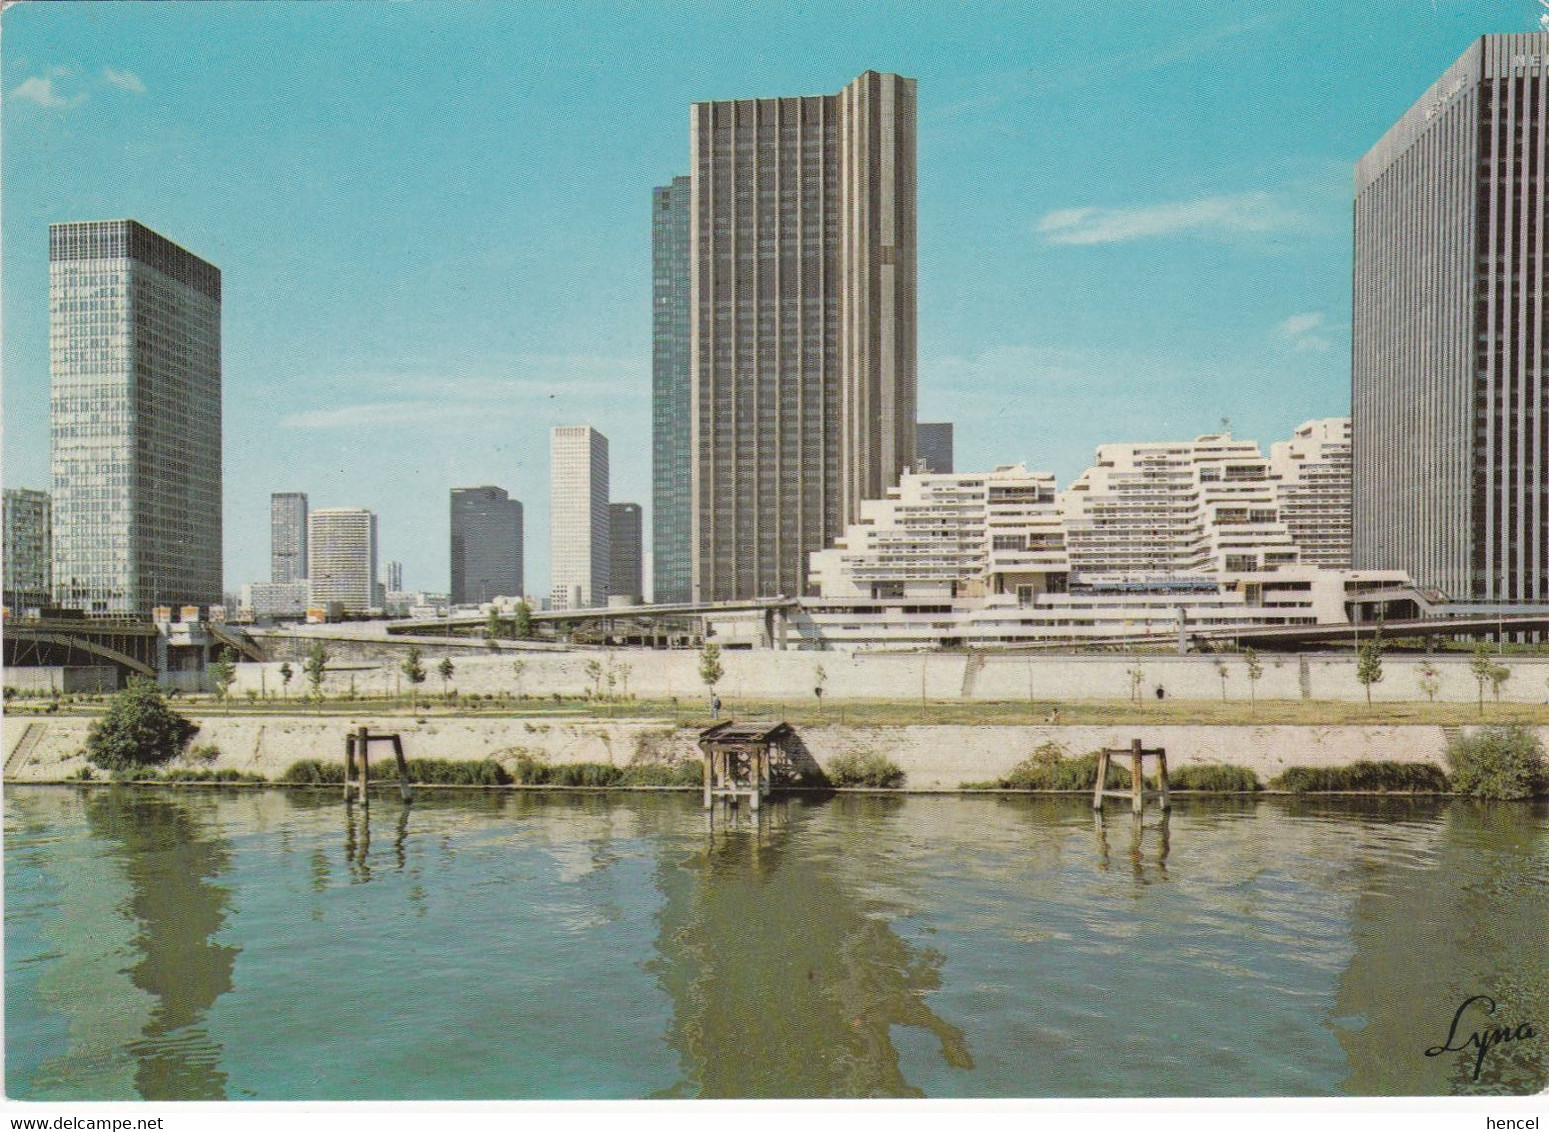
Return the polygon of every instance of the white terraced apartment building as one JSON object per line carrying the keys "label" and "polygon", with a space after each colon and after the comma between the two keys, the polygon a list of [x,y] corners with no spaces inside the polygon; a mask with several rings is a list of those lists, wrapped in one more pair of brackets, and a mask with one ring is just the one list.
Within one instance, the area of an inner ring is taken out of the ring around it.
{"label": "white terraced apartment building", "polygon": [[1058,637],[1099,637],[1241,626],[1344,622],[1347,601],[1374,590],[1404,588],[1408,577],[1397,571],[1349,572],[1348,568],[1349,420],[1308,421],[1266,461],[1255,444],[1218,433],[1188,442],[1102,445],[1097,463],[1059,494],[1053,475],[1010,464],[986,473],[906,474],[884,499],[869,501],[833,548],[812,555],[811,579],[822,597],[806,600],[793,625],[808,645],[923,647],[941,643],[985,646]]}
{"label": "white terraced apartment building", "polygon": [[1085,471],[1061,496],[1072,571],[1085,575],[1148,575],[1209,572],[1243,572],[1275,568],[1299,562],[1299,553],[1279,512],[1279,487],[1255,442],[1234,440],[1226,433],[1199,437],[1191,442],[1103,445],[1097,449],[1097,463]]}
{"label": "white terraced apartment building", "polygon": [[1279,512],[1298,548],[1302,562],[1333,569],[1351,568],[1352,481],[1351,418],[1329,418],[1302,423],[1289,440],[1273,443],[1270,456],[1271,472],[1279,483]]}

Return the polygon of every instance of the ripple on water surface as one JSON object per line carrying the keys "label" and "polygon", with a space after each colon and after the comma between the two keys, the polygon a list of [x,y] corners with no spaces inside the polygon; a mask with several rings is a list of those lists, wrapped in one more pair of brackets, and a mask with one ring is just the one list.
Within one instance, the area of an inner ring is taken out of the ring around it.
{"label": "ripple on water surface", "polygon": [[1448,1058],[1424,1058],[1467,993],[1493,993],[1505,1014],[1545,1000],[1541,893],[1549,871],[1549,814],[1543,806],[1482,806],[1432,801],[1182,800],[1171,815],[1094,814],[1081,798],[805,796],[709,823],[692,796],[433,793],[407,807],[390,798],[346,810],[335,793],[38,788],[6,792],[6,1086],[13,1097],[446,1098],[708,1096],[949,1096],[1381,1094],[1530,1091],[1549,1082],[1528,1049],[1494,1052],[1478,1083]]}

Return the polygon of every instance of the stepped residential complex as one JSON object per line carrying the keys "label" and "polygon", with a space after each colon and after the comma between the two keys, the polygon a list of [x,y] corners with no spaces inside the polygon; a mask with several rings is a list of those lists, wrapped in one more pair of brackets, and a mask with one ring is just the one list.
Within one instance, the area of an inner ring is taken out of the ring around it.
{"label": "stepped residential complex", "polygon": [[1457,601],[1549,602],[1549,389],[1546,385],[1545,207],[1549,183],[1549,33],[1484,36],[1443,75],[1357,165],[1355,186],[1352,387],[1354,485],[1353,556],[1356,567],[1398,567]]}
{"label": "stepped residential complex", "polygon": [[1249,626],[1302,625],[1344,621],[1347,600],[1378,593],[1408,596],[1406,576],[1397,571],[1351,572],[1348,567],[1350,473],[1347,420],[1324,420],[1305,423],[1266,460],[1255,443],[1212,434],[1187,442],[1102,445],[1095,464],[1059,493],[1053,476],[1012,464],[987,473],[909,474],[883,499],[867,502],[835,547],[812,556],[812,579],[822,597],[804,600],[796,631],[816,644],[915,647],[952,643],[991,646],[1052,639],[1092,639]]}
{"label": "stepped residential complex", "polygon": [[[916,366],[915,83],[895,75],[866,72],[837,95],[702,102],[691,107],[688,227],[692,596],[700,602],[805,592],[809,555],[829,545],[860,513],[861,500],[880,498],[915,460]],[[670,248],[657,257],[658,360],[683,326],[669,315],[682,283]],[[677,182],[656,194],[658,224],[671,226]]]}
{"label": "stepped residential complex", "polygon": [[49,236],[53,585],[58,605],[99,614],[147,614],[157,604],[210,606],[222,602],[221,274],[217,268],[133,220],[51,224]]}

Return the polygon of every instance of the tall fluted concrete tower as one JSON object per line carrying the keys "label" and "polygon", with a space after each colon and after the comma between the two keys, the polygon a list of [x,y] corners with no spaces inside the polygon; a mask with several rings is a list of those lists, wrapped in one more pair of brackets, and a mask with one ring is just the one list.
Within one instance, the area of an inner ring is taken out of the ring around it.
{"label": "tall fluted concrete tower", "polygon": [[1353,563],[1356,568],[1397,568],[1457,599],[1516,602],[1549,600],[1549,391],[1545,377],[1549,330],[1545,299],[1545,213],[1549,176],[1549,33],[1487,35],[1472,45],[1356,166],[1352,354]]}
{"label": "tall fluted concrete tower", "polygon": [[826,548],[859,513],[860,500],[882,497],[915,458],[916,382],[916,106],[914,80],[868,71],[836,95],[695,103],[691,109],[690,318],[693,591],[703,601],[806,592],[810,553]]}

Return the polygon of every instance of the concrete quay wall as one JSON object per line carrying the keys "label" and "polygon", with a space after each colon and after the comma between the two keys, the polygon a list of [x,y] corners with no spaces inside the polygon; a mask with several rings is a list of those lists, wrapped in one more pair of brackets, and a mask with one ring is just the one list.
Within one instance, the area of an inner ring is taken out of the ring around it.
{"label": "concrete quay wall", "polygon": [[[875,653],[738,650],[721,653],[724,675],[717,689],[723,697],[811,701],[821,667],[825,699],[955,700],[960,701],[1066,701],[1128,698],[1132,669],[1139,669],[1142,695],[1154,700],[1157,687],[1173,699],[1247,701],[1251,690],[1246,665],[1239,656],[1032,655],[947,653]],[[421,658],[429,677],[420,692],[434,694],[448,687],[464,693],[521,692],[529,696],[580,695],[598,686],[587,667],[590,662],[614,674],[614,692],[645,698],[701,702],[708,694],[699,674],[699,653],[687,650],[601,650],[465,653],[467,642],[458,642],[451,653],[426,645]],[[1261,654],[1262,676],[1251,689],[1257,700],[1365,701],[1366,691],[1355,678],[1355,658],[1336,654]],[[1371,687],[1372,702],[1424,701],[1422,671],[1428,664],[1437,672],[1437,702],[1472,703],[1480,693],[1467,655],[1420,657],[1390,655],[1383,662],[1383,680]],[[328,693],[408,694],[399,651],[391,659],[332,660],[324,685]],[[1500,690],[1501,702],[1549,704],[1549,656],[1507,659],[1512,676]],[[307,686],[300,664],[292,661],[293,680],[284,687],[277,662],[239,664],[234,693],[302,695]],[[452,680],[444,686],[435,669],[448,654],[456,667]]]}
{"label": "concrete quay wall", "polygon": [[[887,727],[827,726],[801,728],[800,739],[808,754],[826,769],[839,754],[882,753],[906,771],[909,789],[948,789],[1001,776],[1042,744],[1053,741],[1073,756],[1104,746],[1127,746],[1133,737],[1168,750],[1170,766],[1224,761],[1253,769],[1264,782],[1290,765],[1337,766],[1364,759],[1442,764],[1448,729],[1426,725],[1368,726],[1262,726],[918,725]],[[291,763],[305,757],[342,762],[346,733],[360,726],[401,734],[409,757],[514,761],[521,754],[552,762],[603,762],[623,766],[638,762],[669,762],[698,757],[694,728],[673,728],[671,721],[560,718],[542,719],[368,716],[238,715],[201,717],[196,743],[216,745],[221,754],[210,766],[259,773],[276,780]],[[5,778],[10,781],[59,781],[85,766],[83,751],[89,719],[10,717],[4,721]],[[1535,730],[1549,748],[1549,725]]]}

